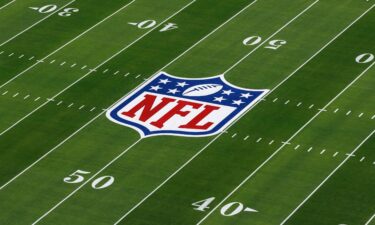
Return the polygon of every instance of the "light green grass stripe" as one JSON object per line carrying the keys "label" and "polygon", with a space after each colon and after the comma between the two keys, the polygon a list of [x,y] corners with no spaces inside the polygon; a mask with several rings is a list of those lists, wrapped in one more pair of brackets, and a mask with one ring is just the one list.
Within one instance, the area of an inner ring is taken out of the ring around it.
{"label": "light green grass stripe", "polygon": [[14,3],[16,0],[12,0],[8,2],[1,6],[0,5],[0,10],[2,10],[8,6]]}
{"label": "light green grass stripe", "polygon": [[[34,23],[30,26],[24,29],[18,33],[6,40],[1,43],[0,42],[0,47],[1,47],[12,41],[21,35],[30,30],[41,23],[54,15],[59,12],[63,9],[72,4],[76,1],[74,0],[72,0],[54,11],[41,19]],[[9,23],[8,26],[11,26]],[[1,13],[0,15],[1,17]]]}

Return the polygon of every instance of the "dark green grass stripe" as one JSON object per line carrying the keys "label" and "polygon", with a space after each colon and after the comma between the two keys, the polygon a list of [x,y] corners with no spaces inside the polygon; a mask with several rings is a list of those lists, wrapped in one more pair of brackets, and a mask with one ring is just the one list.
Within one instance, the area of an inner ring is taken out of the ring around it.
{"label": "dark green grass stripe", "polygon": [[[120,65],[126,64],[133,68],[137,68],[140,70],[148,69],[148,74],[151,74],[172,60],[186,49],[199,40],[206,34],[218,26],[230,17],[247,5],[250,1],[238,0],[235,2],[222,2],[218,3],[211,0],[206,1],[198,1],[176,17],[173,21],[184,25],[176,32],[168,35],[158,32],[153,33],[130,49],[130,53],[123,54],[114,59],[112,63],[116,62]],[[1,164],[1,183],[5,182],[41,156],[43,154],[85,123],[95,115],[92,114],[78,113],[65,110],[61,110],[54,105],[47,106],[1,137],[0,142],[1,149],[8,149],[1,153]],[[97,80],[93,79],[94,83],[90,79],[86,79],[87,81],[79,85],[78,94],[72,89],[73,96],[81,96],[80,99],[92,98],[92,93],[95,93],[96,84]],[[137,84],[135,82],[126,88],[122,87],[122,94]],[[148,54],[139,55],[139,50],[144,48],[148,49]],[[109,98],[97,91],[107,102],[113,102]],[[15,163],[11,165],[4,163],[12,159]],[[216,4],[215,8],[209,7]],[[30,130],[35,130],[31,134]],[[155,43],[161,43],[156,46]],[[44,137],[48,134],[48,138]],[[22,142],[18,141],[22,138]]]}
{"label": "dark green grass stripe", "polygon": [[7,7],[14,3],[14,0],[0,0],[0,10],[3,10]]}
{"label": "dark green grass stripe", "polygon": [[[365,225],[375,213],[375,193],[373,190],[375,183],[374,175],[375,175],[373,163],[363,163],[358,167],[358,156],[365,155],[369,158],[374,158],[375,138],[371,137],[356,153],[357,157],[350,159],[319,189],[307,203],[303,205],[291,219],[284,224],[295,225],[299,224],[312,225],[318,224],[322,225],[335,224],[361,224]],[[369,224],[374,224],[374,220]]]}
{"label": "dark green grass stripe", "polygon": [[[79,8],[81,11],[68,17],[63,17],[55,15],[29,30],[11,41],[0,48],[0,51],[4,51],[4,53],[0,55],[0,69],[1,73],[0,80],[0,84],[4,83],[21,72],[35,64],[37,60],[41,59],[48,55],[79,35],[123,6],[132,0],[116,0],[106,3],[104,7],[97,7],[98,1],[96,0],[89,0],[87,1],[78,1],[72,4],[70,7]],[[14,56],[8,57],[10,53],[14,53]],[[22,55],[26,55],[21,59],[17,58]],[[32,57],[32,60],[27,60]]]}
{"label": "dark green grass stripe", "polygon": [[[270,96],[267,101],[261,104],[230,129],[229,134],[239,133],[243,139],[248,133],[260,137],[276,137],[285,140],[317,113],[317,108],[310,110],[299,110],[283,108],[272,103],[272,97],[286,98],[290,96],[299,96],[301,101],[316,103],[315,107],[321,107],[333,97],[364,70],[369,65],[357,65],[354,60],[356,56],[364,52],[374,52],[374,34],[366,32],[369,28],[374,29],[370,22],[374,16],[374,12],[371,12],[334,43],[277,91]],[[180,174],[178,175],[159,192],[126,219],[125,224],[142,224],[146,221],[145,214],[149,218],[155,218],[156,214],[160,225],[172,218],[180,218],[189,213],[189,221],[199,221],[205,214],[197,211],[192,211],[190,203],[205,197],[214,196],[221,200],[248,175],[249,171],[253,171],[273,153],[280,143],[270,146],[266,144],[256,144],[243,142],[229,135],[224,135],[207,149]],[[214,220],[210,220],[211,224],[217,224],[224,219],[218,215]],[[164,209],[167,202],[174,202],[173,207],[166,211]],[[360,36],[361,42],[357,42]],[[190,202],[186,201],[191,198]],[[179,193],[183,193],[180,197]]]}

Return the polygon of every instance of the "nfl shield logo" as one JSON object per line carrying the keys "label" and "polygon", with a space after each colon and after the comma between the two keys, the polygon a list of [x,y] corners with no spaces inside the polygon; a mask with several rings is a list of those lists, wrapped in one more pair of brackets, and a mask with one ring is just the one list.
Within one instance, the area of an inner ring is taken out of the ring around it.
{"label": "nfl shield logo", "polygon": [[255,90],[240,88],[228,83],[225,79],[223,75],[206,78],[195,79],[176,77],[162,72],[128,95],[107,112],[107,117],[113,122],[136,129],[140,133],[142,137],[158,135],[193,136],[208,136],[217,134],[221,132],[237,118],[244,113],[267,93],[269,90]]}

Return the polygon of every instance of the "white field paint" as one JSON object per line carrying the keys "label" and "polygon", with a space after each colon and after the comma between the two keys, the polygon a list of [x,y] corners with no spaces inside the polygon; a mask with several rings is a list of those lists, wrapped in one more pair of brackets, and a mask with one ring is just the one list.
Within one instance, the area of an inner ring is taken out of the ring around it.
{"label": "white field paint", "polygon": [[[108,109],[112,107],[116,104],[123,99],[123,97],[119,98],[116,102],[106,109],[104,110],[91,120],[85,124],[64,140],[45,154],[40,158],[10,180],[2,186],[0,187],[0,191],[2,190],[11,183],[19,177],[38,163],[45,158],[54,151],[86,127],[93,122],[98,118],[106,113]],[[240,14],[252,5],[256,3],[258,1],[256,0],[250,4],[232,17],[215,29],[197,42],[188,49],[181,54],[166,65],[153,75],[152,77],[157,75],[160,71],[162,71],[187,53],[205,40],[213,34],[215,33],[225,25],[231,21]],[[132,92],[144,84],[146,80],[132,90],[131,92]],[[129,73],[125,74],[128,75]]]}
{"label": "white field paint", "polygon": [[[279,225],[283,225],[302,207],[320,188],[342,167],[351,157],[350,155],[353,155],[357,152],[360,148],[375,132],[375,130],[373,130],[357,147],[353,150],[351,154],[345,158],[321,183],[315,188],[313,192],[306,197],[297,207],[298,208],[294,209],[292,213],[288,215],[288,217]],[[373,218],[372,217],[368,223],[365,224],[369,224]]]}
{"label": "white field paint", "polygon": [[5,8],[15,2],[17,0],[13,0],[4,5],[0,7],[0,11],[1,10]]}
{"label": "white field paint", "polygon": [[370,224],[375,218],[375,213],[366,223],[365,225],[370,225]]}
{"label": "white field paint", "polygon": [[[151,196],[163,186],[191,162],[196,158],[203,152],[213,143],[225,133],[226,132],[222,132],[222,133],[213,138],[210,142],[199,151],[172,174],[157,187],[144,198],[137,204],[119,219],[115,224],[116,225],[118,224],[125,218],[142,204]],[[297,16],[287,23],[288,25],[293,21],[299,17],[309,9],[317,3],[320,1],[316,1],[313,3],[306,9],[301,13],[297,15]],[[274,89],[267,93],[267,95],[263,97],[264,99],[268,95],[278,87],[280,86],[293,75],[298,71],[295,71],[294,73],[289,76],[275,87]],[[254,107],[261,101],[258,101],[258,102],[248,109],[248,111],[246,112],[231,124],[227,129],[228,129],[239,120],[240,120],[243,115],[244,115]],[[270,39],[282,30],[283,29],[280,29],[277,31],[256,48],[257,49],[261,47],[264,44]],[[251,55],[254,51],[254,50],[245,56],[247,57]],[[229,70],[227,70],[227,72],[234,68],[236,66],[231,66]],[[233,65],[239,65],[238,61]],[[239,60],[242,61],[246,58],[243,58]],[[287,25],[284,25],[283,28],[284,29]]]}
{"label": "white field paint", "polygon": [[0,44],[0,48],[1,47],[13,40],[17,37],[21,35],[31,29],[39,24],[50,17],[59,12],[63,9],[70,5],[71,4],[75,2],[75,0],[73,0],[58,9],[55,11],[47,15],[47,16],[33,24],[27,28],[17,34],[6,41]]}
{"label": "white field paint", "polygon": [[[62,94],[73,86],[81,81],[91,74],[96,71],[102,66],[123,52],[129,48],[142,39],[150,33],[156,29],[157,29],[167,21],[173,17],[184,9],[189,6],[197,0],[194,0],[191,2],[183,8],[181,9],[176,13],[169,17],[163,21],[157,26],[156,26],[141,36],[131,43],[129,44],[119,51],[115,53],[115,54],[108,58],[84,75],[53,96],[49,98],[54,99]],[[6,129],[0,133],[0,137],[1,136],[10,130],[14,127],[46,105],[47,105],[49,101],[45,102],[23,117]]]}
{"label": "white field paint", "polygon": [[[64,48],[80,38],[84,35],[92,30],[115,15],[121,11],[126,8],[130,5],[137,0],[133,0],[116,11],[91,27],[74,38],[68,42],[58,48],[40,60],[37,61],[37,62],[18,74],[9,80],[4,83],[0,85],[0,88],[2,88],[24,74],[25,73],[32,69],[40,63],[46,60],[51,56],[58,52]],[[55,60],[54,60],[49,63],[51,63],[55,62]],[[64,64],[60,64],[61,66]],[[2,46],[1,44],[0,47]]]}
{"label": "white field paint", "polygon": [[[214,208],[199,222],[196,224],[198,225],[205,221],[211,214],[236,192],[246,183],[262,168],[278,154],[286,145],[287,144],[284,144],[279,148],[268,158],[255,170],[232,191]],[[325,109],[328,107],[337,99],[348,89],[358,80],[369,70],[374,66],[375,62],[368,67],[349,84],[337,95],[328,103],[326,105],[323,109]],[[312,122],[324,111],[318,111],[318,113],[316,114],[306,123],[295,133],[289,138],[287,142],[290,142],[299,134]],[[284,224],[279,224],[282,225]]]}

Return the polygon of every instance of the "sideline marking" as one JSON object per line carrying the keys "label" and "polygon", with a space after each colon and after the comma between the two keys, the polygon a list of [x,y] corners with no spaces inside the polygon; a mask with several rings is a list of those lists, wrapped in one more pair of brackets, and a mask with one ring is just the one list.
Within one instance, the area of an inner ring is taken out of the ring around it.
{"label": "sideline marking", "polygon": [[16,1],[17,0],[13,0],[4,5],[0,7],[0,11],[1,10],[8,6]]}
{"label": "sideline marking", "polygon": [[[280,147],[269,157],[246,178],[231,192],[215,207],[199,222],[196,224],[198,225],[202,223],[204,221],[219,207],[238,190],[248,181],[264,166],[278,154],[286,145],[287,144],[284,144]],[[375,65],[375,62],[368,67],[350,83],[337,95],[329,102],[322,108],[325,109],[328,107],[347,90],[369,70]],[[287,142],[289,142],[293,140],[296,136],[322,113],[322,111],[318,111],[318,112],[296,132],[289,138]],[[282,224],[279,225],[283,225],[283,222]]]}
{"label": "sideline marking", "polygon": [[55,14],[59,12],[61,12],[61,10],[65,8],[71,4],[75,2],[75,0],[73,0],[71,1],[65,5],[59,8],[55,11],[47,15],[47,16],[40,20],[35,23],[29,27],[17,34],[6,41],[0,44],[0,48],[1,47],[14,39],[24,33],[37,25],[50,17]]}
{"label": "sideline marking", "polygon": [[[284,225],[302,206],[321,188],[342,166],[352,157],[348,156],[347,156],[344,161],[341,162],[338,167],[337,167],[325,178],[321,184],[315,188],[313,192],[308,195],[306,199],[304,199],[302,203],[300,203],[297,207],[280,225]],[[373,130],[352,152],[351,155],[354,155],[360,148],[375,132],[375,130]],[[372,218],[373,220],[375,216],[374,214],[373,217],[365,224],[367,225],[371,222]]]}
{"label": "sideline marking", "polygon": [[[49,54],[26,69],[15,76],[9,80],[4,83],[0,85],[0,88],[2,88],[6,85],[10,83],[19,77],[33,68],[43,61],[48,60],[46,59],[58,52],[78,39],[95,28],[121,11],[126,8],[134,2],[137,0],[133,0],[122,7],[121,8],[97,23],[91,27],[74,38],[60,47]],[[57,60],[53,60],[49,63],[53,63]],[[61,66],[64,64],[60,64]],[[1,44],[0,47],[2,46]]]}

